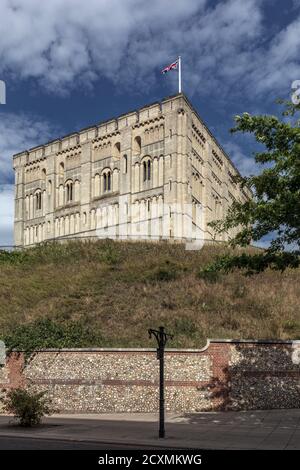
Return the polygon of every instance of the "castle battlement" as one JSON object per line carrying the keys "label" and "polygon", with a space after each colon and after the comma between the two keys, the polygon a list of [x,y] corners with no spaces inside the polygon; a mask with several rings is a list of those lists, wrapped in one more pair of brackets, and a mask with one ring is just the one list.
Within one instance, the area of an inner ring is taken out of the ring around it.
{"label": "castle battlement", "polygon": [[[114,238],[191,240],[196,233],[209,241],[213,236],[208,225],[210,221],[225,216],[231,203],[235,200],[244,200],[251,196],[240,189],[234,180],[237,170],[227,155],[184,95],[179,94],[157,102],[70,134],[63,137],[14,155],[13,160],[16,187],[15,210],[15,243],[19,246],[28,246],[47,240],[80,237],[100,237],[110,236]],[[228,235],[223,235],[221,240],[226,240]]]}

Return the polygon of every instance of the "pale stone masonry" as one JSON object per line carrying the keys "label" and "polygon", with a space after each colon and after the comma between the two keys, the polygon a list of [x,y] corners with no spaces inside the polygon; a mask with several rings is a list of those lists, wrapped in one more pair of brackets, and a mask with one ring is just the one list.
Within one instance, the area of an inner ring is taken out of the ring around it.
{"label": "pale stone masonry", "polygon": [[[137,110],[15,155],[13,159],[15,174],[15,246],[28,246],[47,240],[80,237],[85,238],[89,237],[152,240],[167,239],[183,241],[196,239],[212,240],[213,234],[208,224],[212,220],[224,217],[233,200],[243,201],[250,197],[232,180],[238,171],[201,119],[184,94],[179,94]],[[218,240],[226,240],[229,235],[222,235]]]}

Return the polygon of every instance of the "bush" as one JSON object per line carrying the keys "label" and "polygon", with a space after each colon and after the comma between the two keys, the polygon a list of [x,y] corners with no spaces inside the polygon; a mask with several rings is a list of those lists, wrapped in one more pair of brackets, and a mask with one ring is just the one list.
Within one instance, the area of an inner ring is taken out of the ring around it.
{"label": "bush", "polygon": [[0,264],[17,265],[24,264],[29,259],[28,254],[27,252],[19,250],[12,251],[0,250]]}
{"label": "bush", "polygon": [[162,262],[161,265],[156,267],[152,270],[146,275],[146,278],[151,281],[171,281],[177,279],[181,271],[185,270],[183,267],[167,259]]}
{"label": "bush", "polygon": [[197,273],[197,277],[209,283],[215,283],[219,281],[220,279],[220,273],[212,269],[206,268],[204,268]]}
{"label": "bush", "polygon": [[26,357],[30,356],[34,351],[42,349],[53,348],[59,349],[77,347],[75,348],[95,346],[103,344],[103,339],[100,332],[97,332],[88,326],[79,321],[71,321],[62,323],[46,318],[42,318],[29,323],[22,324],[18,326],[9,334],[4,336],[4,341],[7,347],[8,351],[16,350],[24,352]]}
{"label": "bush", "polygon": [[177,272],[173,269],[166,266],[164,267],[165,266],[158,268],[154,271],[150,277],[151,280],[156,281],[171,281],[176,279],[177,277]]}
{"label": "bush", "polygon": [[39,424],[43,416],[53,413],[54,411],[51,407],[51,400],[45,396],[47,392],[35,392],[20,388],[18,388],[8,392],[7,397],[3,399],[4,405],[4,409],[8,412],[14,414],[14,417],[18,419],[20,426],[29,427]]}
{"label": "bush", "polygon": [[120,262],[120,254],[116,244],[110,241],[106,241],[105,246],[104,244],[99,256],[100,260],[106,264],[114,266]]}

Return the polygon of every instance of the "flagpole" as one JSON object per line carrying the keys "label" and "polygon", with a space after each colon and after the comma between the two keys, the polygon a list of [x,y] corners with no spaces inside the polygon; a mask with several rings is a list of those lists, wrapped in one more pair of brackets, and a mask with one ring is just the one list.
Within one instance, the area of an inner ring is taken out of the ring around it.
{"label": "flagpole", "polygon": [[181,56],[179,56],[178,59],[178,77],[179,81],[178,86],[178,92],[181,93],[182,91],[182,85],[181,80],[182,82],[181,73]]}

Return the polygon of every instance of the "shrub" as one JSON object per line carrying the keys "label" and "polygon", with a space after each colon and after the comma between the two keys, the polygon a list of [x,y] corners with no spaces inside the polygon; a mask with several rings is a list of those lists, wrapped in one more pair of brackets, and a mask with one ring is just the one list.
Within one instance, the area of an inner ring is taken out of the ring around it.
{"label": "shrub", "polygon": [[219,281],[220,277],[220,276],[219,272],[209,268],[205,268],[197,272],[197,274],[198,278],[210,283],[215,283]]}
{"label": "shrub", "polygon": [[120,255],[119,251],[117,247],[113,242],[107,241],[103,246],[102,250],[100,254],[100,260],[109,265],[110,265],[114,266],[120,262]]}
{"label": "shrub", "polygon": [[147,274],[147,279],[151,281],[171,281],[177,279],[181,270],[183,270],[183,268],[175,263],[167,259],[167,260],[163,261],[161,265],[156,267],[151,271]]}
{"label": "shrub", "polygon": [[18,326],[8,335],[4,336],[4,341],[9,351],[15,349],[19,351],[24,351],[26,357],[30,356],[35,350],[50,348],[59,348],[86,347],[102,344],[103,340],[100,332],[98,333],[86,325],[79,321],[70,321],[65,323],[61,323],[47,318],[42,318],[26,324],[22,324]]}
{"label": "shrub", "polygon": [[4,404],[4,408],[8,413],[13,413],[15,418],[17,418],[20,426],[29,427],[39,424],[43,416],[53,413],[54,411],[51,407],[51,400],[46,395],[47,392],[35,392],[20,388],[18,388],[8,392],[7,397],[3,399]]}
{"label": "shrub", "polygon": [[151,279],[155,281],[170,281],[176,279],[177,275],[177,272],[173,269],[168,267],[164,267],[164,266],[156,269],[152,274]]}
{"label": "shrub", "polygon": [[27,252],[19,250],[12,251],[0,250],[0,264],[17,265],[23,264],[29,259],[28,254]]}
{"label": "shrub", "polygon": [[191,337],[197,333],[198,331],[196,324],[192,321],[192,319],[184,317],[180,317],[175,320],[174,324],[174,328],[175,334],[180,334],[185,335],[189,337]]}

